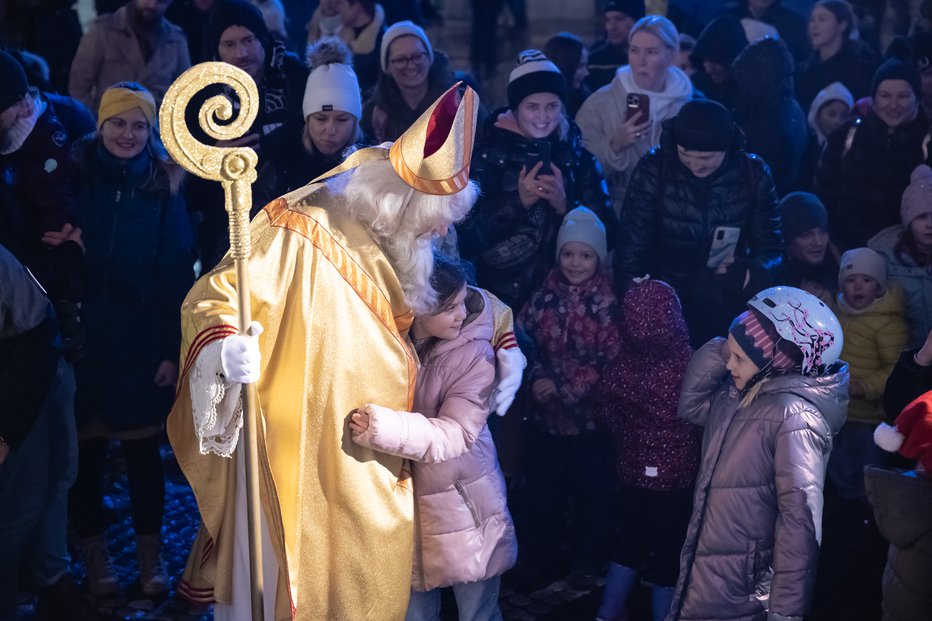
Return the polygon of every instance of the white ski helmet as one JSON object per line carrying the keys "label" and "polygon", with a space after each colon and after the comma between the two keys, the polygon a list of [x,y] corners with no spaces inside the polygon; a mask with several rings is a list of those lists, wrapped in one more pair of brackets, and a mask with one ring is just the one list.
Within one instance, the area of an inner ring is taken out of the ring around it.
{"label": "white ski helmet", "polygon": [[839,359],[843,345],[843,335],[841,326],[837,318],[827,305],[814,295],[794,287],[779,286],[766,289],[758,293],[748,301],[748,306],[764,315],[773,325],[780,337],[796,346],[801,350],[803,357],[801,370],[803,375],[819,375]]}

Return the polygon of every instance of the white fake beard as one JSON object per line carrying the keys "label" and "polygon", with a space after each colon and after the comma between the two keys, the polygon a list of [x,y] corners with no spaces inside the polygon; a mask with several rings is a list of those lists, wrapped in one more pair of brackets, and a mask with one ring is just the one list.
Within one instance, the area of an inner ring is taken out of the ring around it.
{"label": "white fake beard", "polygon": [[381,239],[379,245],[388,258],[404,291],[407,303],[417,315],[431,312],[436,304],[437,295],[430,283],[433,266],[433,247],[431,234],[416,236],[407,231],[399,232],[394,235]]}

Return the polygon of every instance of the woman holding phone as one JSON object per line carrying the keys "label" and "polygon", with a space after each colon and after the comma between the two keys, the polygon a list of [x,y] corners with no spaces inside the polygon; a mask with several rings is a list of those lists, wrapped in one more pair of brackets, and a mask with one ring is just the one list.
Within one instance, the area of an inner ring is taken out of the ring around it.
{"label": "woman holding phone", "polygon": [[660,146],[643,157],[634,169],[624,204],[614,260],[614,278],[619,295],[628,288],[633,279],[647,274],[672,285],[680,297],[693,346],[698,347],[712,337],[724,335],[730,318],[739,313],[750,294],[771,284],[774,272],[781,264],[783,244],[774,184],[769,168],[762,159],[744,150],[744,137],[727,108],[712,100],[695,100],[686,104],[675,117],[664,122]]}
{"label": "woman holding phone", "polygon": [[679,50],[679,36],[674,24],[662,16],[650,15],[639,20],[629,32],[629,64],[620,68],[611,82],[594,93],[582,106],[576,118],[582,133],[584,146],[597,157],[605,171],[616,214],[620,212],[631,173],[640,158],[659,142],[663,121],[674,116],[684,104],[693,97],[693,89],[690,80],[675,64]]}
{"label": "woman holding phone", "polygon": [[583,146],[579,129],[565,114],[566,82],[558,68],[538,50],[526,50],[520,54],[517,67],[511,72],[508,87],[508,106],[491,113],[481,127],[473,157],[472,168],[483,192],[468,218],[458,229],[461,254],[476,265],[478,283],[518,312],[554,264],[557,232],[564,215],[575,207],[587,206],[603,221],[612,240],[617,223],[599,164]]}

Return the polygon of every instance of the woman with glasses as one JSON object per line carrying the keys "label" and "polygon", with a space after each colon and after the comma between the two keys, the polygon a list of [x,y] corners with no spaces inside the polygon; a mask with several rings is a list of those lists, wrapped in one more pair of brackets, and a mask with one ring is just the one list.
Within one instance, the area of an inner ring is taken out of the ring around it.
{"label": "woman with glasses", "polygon": [[386,30],[381,43],[381,71],[371,97],[363,107],[362,127],[365,132],[379,142],[396,140],[436,99],[453,85],[456,79],[445,54],[433,50],[425,31],[411,21],[402,21],[394,24]]}
{"label": "woman with glasses", "polygon": [[104,91],[98,113],[98,133],[76,143],[73,155],[79,172],[78,219],[85,247],[86,279],[84,305],[87,340],[83,359],[75,364],[77,387],[75,406],[79,432],[79,473],[71,495],[71,512],[87,565],[87,585],[94,596],[114,595],[120,586],[112,570],[105,531],[109,519],[103,505],[104,469],[109,440],[119,440],[126,463],[131,510],[136,537],[140,587],[145,595],[156,595],[168,590],[168,579],[161,555],[161,533],[164,498],[164,484],[158,440],[174,395],[180,339],[179,308],[193,280],[194,245],[190,222],[179,190],[183,172],[170,161],[157,133],[155,101],[150,93],[137,83],[121,82]]}

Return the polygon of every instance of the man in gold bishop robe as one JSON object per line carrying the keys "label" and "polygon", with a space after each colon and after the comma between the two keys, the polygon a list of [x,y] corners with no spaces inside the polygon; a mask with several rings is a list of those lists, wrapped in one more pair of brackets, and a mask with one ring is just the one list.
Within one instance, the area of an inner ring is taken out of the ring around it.
{"label": "man in gold bishop robe", "polygon": [[[433,262],[432,238],[466,215],[476,199],[477,188],[468,178],[479,97],[468,87],[460,98],[456,86],[443,94],[397,142],[356,151],[340,166],[310,184],[268,204],[251,222],[252,249],[249,262],[254,337],[237,336],[236,272],[229,254],[190,291],[182,307],[182,374],[176,403],[168,420],[168,433],[177,458],[196,495],[202,522],[178,591],[192,602],[214,602],[216,621],[251,620],[242,451],[235,450],[241,439],[242,415],[239,380],[257,382],[260,417],[259,451],[262,515],[265,621],[293,619],[304,621],[394,621],[404,619],[410,587],[414,511],[409,472],[402,459],[353,444],[347,423],[350,412],[368,402],[402,410],[411,407],[418,363],[407,336],[414,313],[427,312],[436,301],[429,280]],[[496,335],[499,366],[506,368],[495,402],[503,414],[518,387],[523,360],[511,333],[511,311],[500,313],[501,326]],[[237,348],[247,348],[254,338],[253,369],[237,368]]]}

